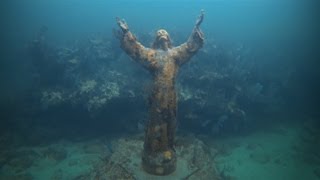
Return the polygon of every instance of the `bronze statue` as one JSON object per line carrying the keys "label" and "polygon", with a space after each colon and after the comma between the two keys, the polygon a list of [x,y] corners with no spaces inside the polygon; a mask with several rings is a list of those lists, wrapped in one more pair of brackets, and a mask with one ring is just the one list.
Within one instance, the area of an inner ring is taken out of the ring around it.
{"label": "bronze statue", "polygon": [[125,21],[117,18],[117,23],[121,30],[118,32],[118,36],[121,42],[121,47],[132,59],[141,64],[148,70],[151,72],[154,82],[149,103],[149,118],[145,134],[144,148],[142,158],[142,163],[144,170],[151,174],[162,175],[166,175],[175,171],[177,158],[174,148],[174,142],[176,126],[177,102],[175,87],[175,80],[179,67],[188,61],[203,46],[204,40],[203,34],[200,29],[200,24],[202,23],[204,16],[204,11],[201,11],[191,35],[186,43],[184,43],[177,47],[172,47],[170,37],[166,30],[162,29],[158,30],[156,34],[156,38],[151,48],[144,47],[130,31]]}

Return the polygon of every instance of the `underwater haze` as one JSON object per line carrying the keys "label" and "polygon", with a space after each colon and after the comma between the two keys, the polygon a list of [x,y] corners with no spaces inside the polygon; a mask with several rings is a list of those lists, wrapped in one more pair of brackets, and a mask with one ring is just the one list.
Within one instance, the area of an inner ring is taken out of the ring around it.
{"label": "underwater haze", "polygon": [[[251,179],[264,180],[271,179],[312,180],[320,179],[320,108],[320,65],[320,29],[319,2],[310,0],[97,0],[2,0],[0,4],[1,29],[0,74],[0,179],[190,179],[228,179],[246,180]],[[116,18],[124,19],[130,30],[145,47],[151,48],[159,28],[169,32],[173,47],[189,41],[201,11],[204,10],[204,18],[200,28],[204,35],[204,45],[187,63],[181,66],[174,82],[177,99],[176,151],[178,159],[177,171],[167,176],[149,175],[140,168],[145,132],[151,120],[149,110],[154,79],[151,73],[131,58],[124,47]]]}

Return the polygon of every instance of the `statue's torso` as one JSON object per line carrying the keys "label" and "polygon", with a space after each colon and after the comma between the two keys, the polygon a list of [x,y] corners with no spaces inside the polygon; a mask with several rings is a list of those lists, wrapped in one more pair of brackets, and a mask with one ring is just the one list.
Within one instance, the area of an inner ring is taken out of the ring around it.
{"label": "statue's torso", "polygon": [[156,63],[155,64],[155,68],[153,73],[155,82],[160,83],[162,86],[173,87],[175,82],[175,78],[178,70],[178,66],[175,61],[173,57],[173,52],[170,50],[166,51],[158,50],[155,52],[154,58]]}
{"label": "statue's torso", "polygon": [[169,106],[175,106],[176,102],[176,94],[174,86],[175,84],[175,78],[178,70],[178,66],[175,61],[173,57],[172,51],[168,50],[168,51],[157,50],[154,55],[154,59],[155,61],[153,74],[154,76],[154,82],[153,91],[152,95],[155,102],[159,103],[160,101],[162,107],[165,108]]}

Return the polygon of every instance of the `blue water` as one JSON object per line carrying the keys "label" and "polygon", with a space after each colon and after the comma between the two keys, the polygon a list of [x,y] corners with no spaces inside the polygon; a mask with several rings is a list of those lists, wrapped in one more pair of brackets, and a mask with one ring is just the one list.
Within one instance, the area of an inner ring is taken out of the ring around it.
{"label": "blue water", "polygon": [[[201,28],[205,36],[205,43],[202,49],[185,65],[181,68],[177,77],[176,86],[178,97],[178,124],[177,133],[187,133],[203,136],[212,141],[224,142],[224,138],[242,138],[246,136],[256,138],[253,134],[266,131],[273,127],[279,132],[278,128],[288,124],[292,125],[281,138],[292,138],[292,134],[297,135],[296,143],[287,145],[294,148],[292,157],[297,157],[306,168],[305,177],[320,178],[319,131],[320,73],[319,68],[319,3],[311,0],[303,1],[291,0],[118,0],[2,0],[0,4],[1,27],[0,74],[1,85],[0,92],[0,157],[1,164],[0,179],[15,178],[32,178],[36,179],[49,178],[49,173],[42,174],[32,169],[38,157],[28,166],[27,160],[22,158],[17,151],[22,147],[36,148],[53,145],[63,140],[82,143],[106,136],[121,137],[143,134],[148,117],[148,95],[152,82],[151,75],[128,57],[120,47],[119,41],[112,32],[117,29],[116,16],[125,19],[131,31],[144,46],[150,47],[158,29],[167,29],[175,47],[186,41],[191,33],[201,9],[206,12]],[[242,180],[248,172],[237,169],[222,173]],[[102,141],[102,148],[114,153],[116,147],[109,141]],[[269,161],[287,165],[291,167],[292,161],[274,159]],[[43,38],[39,47],[34,44],[39,37]],[[274,178],[278,179],[290,177],[285,174]],[[278,146],[276,140],[269,147]],[[238,157],[235,149],[233,156]],[[254,177],[259,179],[259,173]]]}

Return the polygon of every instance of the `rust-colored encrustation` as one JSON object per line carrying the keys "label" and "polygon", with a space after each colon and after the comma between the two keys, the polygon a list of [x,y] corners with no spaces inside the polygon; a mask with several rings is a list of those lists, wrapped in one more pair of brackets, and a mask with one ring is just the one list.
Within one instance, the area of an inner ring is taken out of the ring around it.
{"label": "rust-colored encrustation", "polygon": [[172,47],[170,37],[166,30],[162,29],[158,30],[156,34],[156,38],[151,48],[147,48],[137,41],[136,37],[130,32],[128,27],[124,20],[117,19],[117,23],[122,31],[119,31],[118,36],[121,42],[121,47],[132,59],[141,64],[148,70],[149,70],[153,77],[153,85],[151,94],[149,98],[149,118],[146,129],[145,136],[144,149],[142,159],[142,163],[144,170],[151,174],[160,175],[166,175],[175,171],[177,158],[174,148],[174,143],[177,117],[177,99],[175,89],[175,80],[180,66],[188,61],[203,45],[204,41],[203,34],[199,28],[204,16],[203,10],[200,15],[193,30],[191,35],[186,43],[184,43],[177,47]]}

